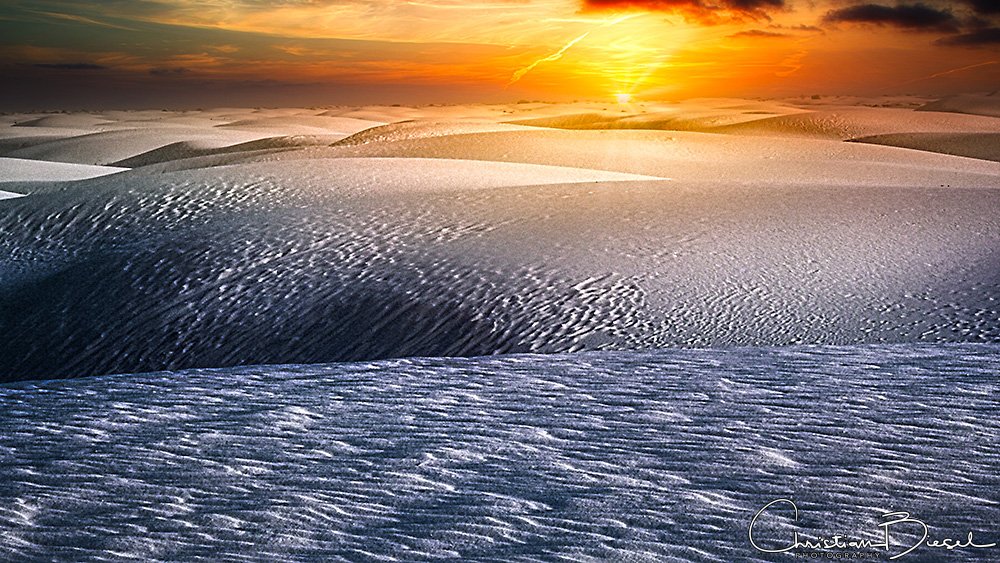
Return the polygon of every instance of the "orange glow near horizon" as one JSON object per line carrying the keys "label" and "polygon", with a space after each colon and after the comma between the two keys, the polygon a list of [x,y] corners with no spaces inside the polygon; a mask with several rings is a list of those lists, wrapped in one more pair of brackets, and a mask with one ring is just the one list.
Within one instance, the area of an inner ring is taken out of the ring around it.
{"label": "orange glow near horizon", "polygon": [[[697,30],[682,23],[667,22],[660,16],[649,14],[630,14],[594,23],[593,27],[554,50],[552,55],[534,60],[529,66],[532,72],[519,75],[515,73],[516,81],[525,80],[526,85],[544,88],[558,94],[603,97],[621,94],[632,96],[650,85],[651,81],[679,47],[690,41]],[[560,85],[573,85],[565,91],[560,91]]]}
{"label": "orange glow near horizon", "polygon": [[887,93],[984,90],[1000,82],[1000,55],[995,47],[948,47],[941,42],[962,39],[964,30],[919,33],[889,26],[822,23],[826,13],[844,3],[834,0],[792,4],[766,18],[750,13],[740,16],[640,10],[606,11],[587,9],[582,0],[412,0],[322,0],[276,4],[246,1],[162,0],[121,4],[43,0],[37,3],[15,2],[0,9],[0,64],[13,76],[27,73],[32,80],[82,80],[103,73],[104,81],[139,89],[166,84],[254,89],[273,86],[322,89],[328,84],[331,94],[358,92],[362,99],[371,88],[419,88],[427,94],[493,101],[508,99],[615,99],[619,94],[646,100],[730,96],[780,96],[820,93]]}

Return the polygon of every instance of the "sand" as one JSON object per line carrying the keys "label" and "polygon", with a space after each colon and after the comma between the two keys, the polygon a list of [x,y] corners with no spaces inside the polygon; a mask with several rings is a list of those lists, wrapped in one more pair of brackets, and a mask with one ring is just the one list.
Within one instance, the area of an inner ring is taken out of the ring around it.
{"label": "sand", "polygon": [[271,363],[309,363],[414,356],[474,356],[500,353],[805,344],[997,341],[1000,337],[1000,168],[995,150],[1000,118],[913,109],[914,101],[771,101],[708,99],[672,104],[532,104],[258,110],[231,108],[193,112],[127,112],[11,116],[0,126],[2,191],[21,196],[1,201],[0,323],[11,336],[0,354],[0,379],[16,379]]}
{"label": "sand", "polygon": [[[625,561],[772,562],[777,560],[748,546],[747,532],[751,516],[772,500],[791,496],[800,508],[803,538],[837,533],[876,539],[883,511],[904,510],[931,525],[931,537],[965,537],[970,530],[981,543],[994,541],[1000,483],[1000,420],[995,416],[1000,344],[919,344],[714,350],[710,349],[461,358],[421,358],[327,365],[256,366],[0,385],[1,452],[0,557],[6,560],[279,561]],[[925,546],[899,560],[973,563],[990,560],[990,549],[937,550]],[[909,529],[893,530],[894,550],[872,549],[885,558],[906,549]],[[759,539],[789,538],[771,529],[777,517],[758,523]]]}
{"label": "sand", "polygon": [[[679,103],[392,106],[10,115],[0,118],[0,432],[0,560],[183,560],[772,561],[747,543],[751,514],[777,498],[795,498],[807,537],[853,532],[872,539],[884,511],[904,510],[928,523],[933,536],[995,541],[1000,440],[996,403],[1000,345],[1000,171],[996,96],[931,101],[910,97],[761,100],[703,99]],[[963,547],[945,554],[955,561],[980,561],[994,552]],[[791,531],[790,519],[764,525],[771,542]],[[923,546],[914,560],[930,560],[945,552]],[[917,527],[892,534],[905,542]]]}
{"label": "sand", "polygon": [[0,182],[60,181],[71,181],[92,178],[112,174],[126,170],[125,168],[41,161],[25,159],[0,157]]}
{"label": "sand", "polygon": [[953,96],[930,102],[920,107],[917,111],[951,112],[996,117],[1000,117],[1000,92],[995,92],[988,94],[969,94]]}

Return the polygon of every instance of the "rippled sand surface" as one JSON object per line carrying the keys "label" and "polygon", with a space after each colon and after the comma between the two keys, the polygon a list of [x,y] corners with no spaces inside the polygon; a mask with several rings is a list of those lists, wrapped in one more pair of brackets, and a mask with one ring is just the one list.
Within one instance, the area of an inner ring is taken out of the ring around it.
{"label": "rippled sand surface", "polygon": [[[770,560],[750,549],[746,532],[752,515],[772,499],[794,497],[802,514],[798,530],[805,534],[853,533],[876,539],[878,517],[883,511],[906,510],[930,525],[935,536],[996,538],[1000,515],[1000,424],[995,416],[1000,349],[997,345],[923,345],[665,351],[456,359],[405,359],[371,363],[237,368],[15,384],[0,389],[0,496],[0,558],[87,560],[226,560],[243,557],[259,560],[391,561],[450,560],[535,561],[571,560],[730,561]],[[923,549],[903,561],[986,561],[998,551]],[[791,534],[791,519],[779,512],[761,527],[760,537],[774,545]]]}
{"label": "rippled sand surface", "polygon": [[[590,103],[0,115],[0,560],[323,561],[775,561],[750,547],[746,531],[755,512],[774,499],[793,498],[802,514],[796,527],[780,509],[760,525],[769,546],[787,540],[796,529],[812,537],[846,533],[875,540],[881,513],[900,509],[929,524],[931,536],[999,541],[997,375],[1000,359],[1000,97],[991,94],[938,100],[831,98],[766,101],[718,99],[612,106]],[[1000,550],[924,550],[903,561],[995,561]],[[913,541],[914,527],[899,531],[899,541]]]}

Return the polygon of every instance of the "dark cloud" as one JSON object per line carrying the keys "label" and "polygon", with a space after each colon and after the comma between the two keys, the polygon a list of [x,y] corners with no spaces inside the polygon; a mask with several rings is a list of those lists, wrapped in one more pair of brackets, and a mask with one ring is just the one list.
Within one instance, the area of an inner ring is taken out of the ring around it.
{"label": "dark cloud", "polygon": [[173,67],[171,68],[154,68],[148,71],[150,75],[161,77],[178,76],[186,74],[191,70],[183,67]]}
{"label": "dark cloud", "polygon": [[103,70],[109,68],[107,67],[90,63],[40,63],[32,65],[38,68],[54,69],[61,70]]}
{"label": "dark cloud", "polygon": [[829,11],[822,20],[827,23],[854,23],[884,25],[920,31],[933,31],[956,32],[959,28],[959,21],[950,11],[938,9],[924,4],[901,4],[894,6],[888,6],[877,4],[860,4]]}
{"label": "dark cloud", "polygon": [[996,27],[990,27],[977,30],[964,34],[945,37],[934,42],[939,45],[952,46],[967,46],[1000,45],[1000,28]]}
{"label": "dark cloud", "polygon": [[784,29],[800,31],[813,32],[824,32],[824,30],[818,26],[808,25],[804,25],[786,26],[778,25],[774,25],[768,26],[777,29]]}
{"label": "dark cloud", "polygon": [[752,29],[750,30],[742,31],[729,35],[730,38],[782,38],[789,37],[788,34],[757,29]]}
{"label": "dark cloud", "polygon": [[708,23],[728,18],[739,18],[744,17],[756,19],[769,19],[768,12],[784,9],[786,4],[784,0],[583,0],[584,8],[589,9],[637,9],[680,13],[686,16]]}
{"label": "dark cloud", "polygon": [[978,13],[985,14],[1000,14],[1000,0],[964,0],[965,3],[971,7]]}

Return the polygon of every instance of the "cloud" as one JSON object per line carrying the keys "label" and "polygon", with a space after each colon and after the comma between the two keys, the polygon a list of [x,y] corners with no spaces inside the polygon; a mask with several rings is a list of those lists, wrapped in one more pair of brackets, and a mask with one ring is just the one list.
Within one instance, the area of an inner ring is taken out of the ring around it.
{"label": "cloud", "polygon": [[794,31],[815,32],[822,33],[826,33],[823,29],[817,26],[801,24],[797,25],[781,25],[773,24],[768,27],[775,29],[782,29]]}
{"label": "cloud", "polygon": [[1000,3],[996,0],[964,0],[972,9],[978,13],[985,14],[1000,14]]}
{"label": "cloud", "polygon": [[1000,44],[1000,28],[996,27],[990,27],[977,30],[964,34],[945,37],[936,41],[934,44],[948,46],[963,46],[972,47],[988,45],[996,45]]}
{"label": "cloud", "polygon": [[860,4],[829,11],[822,20],[827,23],[849,23],[870,24],[895,27],[918,31],[932,31],[955,32],[959,29],[959,21],[949,10],[942,10],[920,3],[915,4],[901,4],[894,6],[888,6],[877,4]]}
{"label": "cloud", "polygon": [[785,9],[785,0],[583,0],[584,9],[634,9],[680,13],[687,17],[699,20],[703,23],[716,23],[728,19],[739,19],[746,18],[770,20],[769,12]]}
{"label": "cloud", "polygon": [[162,77],[178,76],[186,74],[190,72],[190,69],[182,67],[171,67],[169,68],[154,68],[149,70],[149,74],[153,76]]}
{"label": "cloud", "polygon": [[72,21],[80,23],[129,31],[137,31],[133,28],[127,27],[115,24],[97,20],[83,16],[75,14],[56,12],[38,11],[37,14],[48,16],[57,19]]}
{"label": "cloud", "polygon": [[90,63],[39,63],[32,65],[39,68],[65,70],[104,70],[108,68],[104,66]]}
{"label": "cloud", "polygon": [[757,29],[750,29],[752,30],[741,31],[727,36],[731,38],[785,38],[790,36],[788,34]]}

